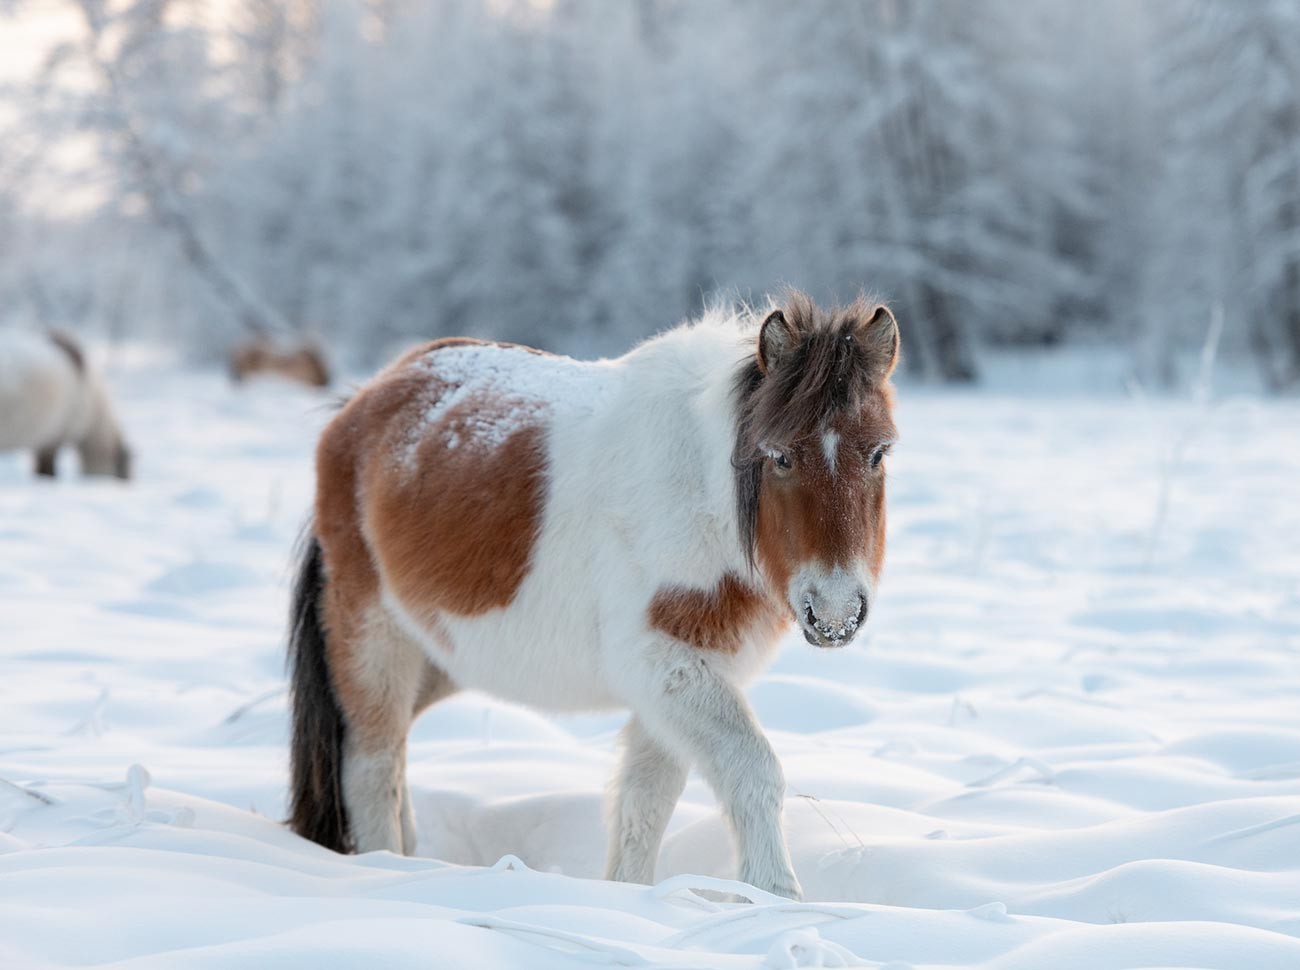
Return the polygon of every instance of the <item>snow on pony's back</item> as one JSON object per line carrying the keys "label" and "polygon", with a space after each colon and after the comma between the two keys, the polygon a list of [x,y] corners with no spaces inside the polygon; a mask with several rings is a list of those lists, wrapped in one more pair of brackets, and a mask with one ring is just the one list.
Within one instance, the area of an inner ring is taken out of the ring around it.
{"label": "snow on pony's back", "polygon": [[406,366],[429,382],[417,418],[409,425],[399,453],[404,471],[414,470],[421,445],[433,434],[442,434],[442,445],[450,450],[465,448],[495,451],[517,432],[543,423],[558,411],[569,413],[593,411],[609,388],[609,364],[603,361],[584,362],[515,345],[492,343],[467,342],[449,346],[440,343],[422,348],[397,366]]}

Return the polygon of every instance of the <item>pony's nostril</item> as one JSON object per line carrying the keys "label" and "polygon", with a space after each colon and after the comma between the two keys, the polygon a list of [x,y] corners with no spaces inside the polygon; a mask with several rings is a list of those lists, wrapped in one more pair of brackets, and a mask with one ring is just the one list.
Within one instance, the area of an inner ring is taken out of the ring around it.
{"label": "pony's nostril", "polygon": [[856,614],[841,620],[830,621],[818,617],[813,608],[811,600],[805,600],[803,615],[805,636],[811,643],[818,637],[823,643],[836,644],[850,640],[865,620],[868,608],[867,600],[864,596],[858,595],[859,606]]}

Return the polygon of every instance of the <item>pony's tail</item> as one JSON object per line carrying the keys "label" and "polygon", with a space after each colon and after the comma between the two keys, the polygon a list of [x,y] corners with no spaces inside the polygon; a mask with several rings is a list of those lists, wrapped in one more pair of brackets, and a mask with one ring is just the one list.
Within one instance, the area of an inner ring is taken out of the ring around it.
{"label": "pony's tail", "polygon": [[291,749],[290,826],[298,834],[337,852],[351,851],[348,817],[342,789],[343,748],[346,724],[334,690],[327,657],[327,640],[319,613],[325,586],[321,546],[310,529],[303,538],[300,562],[292,596],[288,658],[291,680],[292,734]]}

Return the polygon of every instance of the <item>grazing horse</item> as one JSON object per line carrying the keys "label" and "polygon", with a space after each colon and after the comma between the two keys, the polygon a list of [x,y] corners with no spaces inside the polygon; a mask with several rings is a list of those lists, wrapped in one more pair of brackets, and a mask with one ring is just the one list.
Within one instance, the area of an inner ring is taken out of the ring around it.
{"label": "grazing horse", "polygon": [[67,443],[75,446],[79,452],[83,474],[130,478],[131,457],[117,422],[103,378],[90,366],[79,344],[65,333],[10,330],[0,333],[0,451],[32,449],[36,457],[35,468],[38,475],[55,476],[58,450]]}
{"label": "grazing horse", "polygon": [[320,349],[310,344],[302,344],[290,349],[280,349],[264,338],[259,337],[236,346],[231,352],[229,363],[230,377],[236,384],[241,383],[249,377],[260,374],[273,374],[312,387],[327,387],[330,382],[330,373]]}
{"label": "grazing horse", "polygon": [[318,443],[316,512],[295,585],[290,646],[293,713],[291,827],[333,850],[413,852],[416,834],[405,774],[406,739],[413,717],[462,687],[550,710],[631,709],[609,815],[608,878],[651,882],[661,839],[693,763],[714,789],[738,845],[740,879],[792,899],[801,895],[781,829],[785,785],[781,768],[741,690],[769,662],[791,623],[816,647],[843,647],[860,631],[874,600],[885,542],[884,456],[895,436],[890,378],[898,354],[898,326],[888,309],[864,301],[828,311],[793,293],[764,317],[716,312],[656,336],[619,359],[582,362],[514,345],[457,338],[434,341],[406,354],[359,391],[330,422]]}

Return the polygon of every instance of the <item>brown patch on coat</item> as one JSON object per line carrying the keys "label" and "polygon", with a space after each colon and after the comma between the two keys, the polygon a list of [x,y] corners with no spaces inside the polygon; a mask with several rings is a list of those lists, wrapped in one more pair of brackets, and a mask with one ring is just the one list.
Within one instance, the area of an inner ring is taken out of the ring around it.
{"label": "brown patch on coat", "polygon": [[[394,451],[436,397],[453,389],[415,361],[442,348],[480,342],[453,338],[419,347],[386,369],[342,407],[323,431],[317,447],[317,489],[313,530],[319,545],[323,585],[318,600],[330,681],[352,743],[366,750],[394,750],[420,711],[458,688],[393,621],[382,599],[382,577],[395,562],[406,585],[406,604],[428,635],[448,651],[455,649],[444,616],[458,609],[468,613],[514,597],[540,523],[545,463],[540,428],[523,429],[490,456],[463,448],[459,454],[434,447],[446,434],[427,433],[412,475],[395,466]],[[490,559],[497,572],[482,567]],[[450,606],[445,613],[429,604]],[[494,526],[510,536],[494,535]]]}
{"label": "brown patch on coat", "polygon": [[85,374],[87,367],[84,352],[79,342],[67,332],[58,330],[49,330],[47,335],[51,342],[65,354],[78,374]]}
{"label": "brown patch on coat", "polygon": [[[863,556],[878,575],[884,555],[885,499],[883,467],[870,467],[872,451],[897,437],[892,418],[893,394],[889,379],[898,361],[898,324],[887,308],[864,301],[824,311],[803,294],[793,293],[763,321],[754,358],[743,367],[736,381],[738,424],[733,456],[740,527],[745,552],[762,567],[770,582],[784,593],[793,571],[814,559],[832,568]],[[828,430],[840,436],[834,467],[826,460],[822,440]],[[788,470],[774,467],[773,451],[783,454],[792,465]]]}
{"label": "brown patch on coat", "polygon": [[397,598],[421,620],[441,612],[468,617],[509,605],[528,572],[533,549],[540,531],[547,479],[547,458],[541,429],[530,425],[512,433],[502,444],[486,452],[467,442],[449,451],[436,429],[424,438],[417,452],[415,473],[407,479],[376,463],[365,479],[367,535],[386,582]]}
{"label": "brown patch on coat", "polygon": [[651,627],[695,648],[703,650],[715,650],[733,654],[739,651],[748,637],[761,633],[776,638],[791,621],[787,610],[780,601],[755,589],[733,574],[725,574],[713,589],[672,586],[661,588],[653,598],[648,610],[648,620]]}
{"label": "brown patch on coat", "polygon": [[260,374],[274,374],[311,387],[324,387],[330,384],[330,373],[320,349],[310,344],[303,344],[287,349],[278,348],[266,339],[260,337],[236,346],[231,353],[229,363],[231,379],[240,384],[249,377]]}
{"label": "brown patch on coat", "polygon": [[[422,622],[441,613],[471,617],[510,604],[528,572],[541,524],[547,484],[547,455],[541,421],[523,424],[493,447],[480,447],[473,429],[508,417],[519,403],[509,398],[471,396],[440,415],[437,423],[423,427],[423,414],[440,395],[454,392],[426,368],[412,366],[437,351],[453,347],[476,346],[521,349],[540,356],[544,352],[514,344],[448,337],[407,353],[388,373],[404,382],[412,375],[420,388],[385,432],[381,460],[371,461],[364,481],[366,534],[390,591]],[[409,474],[394,470],[394,460],[415,434],[419,436]]]}
{"label": "brown patch on coat", "polygon": [[[496,448],[481,450],[465,439],[456,449],[445,446],[448,432],[460,427],[472,411],[476,421],[492,418],[492,401],[461,401],[428,429],[418,425],[431,403],[455,389],[416,364],[429,354],[449,347],[485,344],[468,338],[450,338],[423,345],[404,355],[345,405],[323,432],[317,452],[318,475],[316,521],[329,576],[326,604],[327,623],[347,624],[347,617],[361,615],[379,595],[381,575],[396,598],[435,635],[439,614],[475,615],[510,604],[526,575],[541,522],[547,478],[543,429],[537,425],[521,426]],[[400,467],[399,457],[415,428],[420,437],[409,469]]]}

